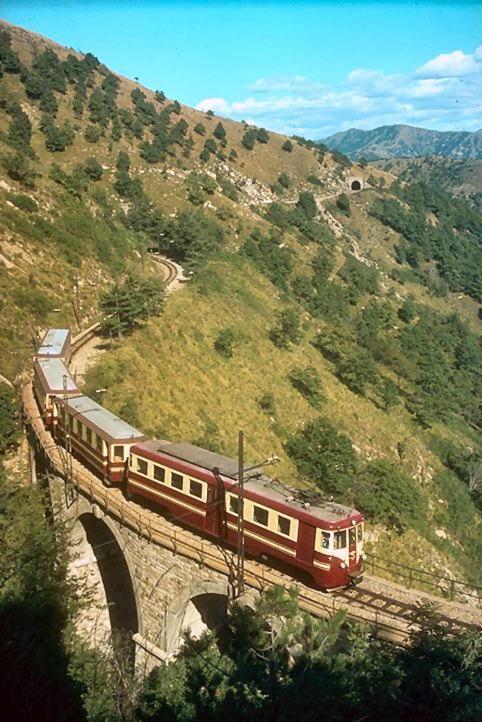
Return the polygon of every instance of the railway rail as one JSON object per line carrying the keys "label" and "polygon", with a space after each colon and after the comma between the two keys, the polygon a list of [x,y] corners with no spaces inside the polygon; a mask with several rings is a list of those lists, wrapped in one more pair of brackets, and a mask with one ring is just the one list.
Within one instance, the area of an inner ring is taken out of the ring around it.
{"label": "railway rail", "polygon": [[168,285],[178,278],[179,272],[177,266],[171,261],[161,256],[154,253],[150,253],[147,255],[163,268],[164,274],[164,279]]}
{"label": "railway rail", "polygon": [[[23,389],[23,403],[29,425],[54,470],[64,477],[68,468],[73,486],[101,509],[148,540],[224,574],[232,579],[235,562],[234,553],[170,522],[160,515],[126,499],[119,488],[106,488],[100,479],[90,472],[74,458],[67,458],[67,451],[55,444],[43,424],[30,385]],[[360,587],[330,595],[299,582],[294,582],[291,576],[257,561],[248,559],[245,566],[245,580],[248,587],[259,590],[263,590],[276,585],[297,585],[300,607],[317,617],[327,617],[345,608],[349,621],[369,624],[378,636],[399,644],[405,643],[417,607],[416,599],[429,596],[419,593],[409,601],[394,593],[389,584],[383,592],[370,589],[370,579]],[[439,618],[453,629],[472,627],[482,628],[482,614],[458,605],[452,605],[448,614],[447,603]],[[98,324],[94,324],[73,339],[73,355],[95,334]]]}
{"label": "railway rail", "polygon": [[[245,566],[245,581],[247,586],[260,591],[276,585],[297,585],[300,607],[317,617],[327,617],[345,608],[349,621],[369,624],[378,636],[399,644],[405,643],[419,601],[426,600],[439,604],[439,619],[455,630],[469,627],[482,629],[482,614],[479,610],[458,604],[452,604],[420,592],[414,593],[381,579],[369,577],[358,587],[331,595],[294,580],[291,576],[257,561],[248,559]],[[53,469],[63,476],[71,476],[70,482],[93,503],[148,540],[224,574],[232,579],[235,564],[234,552],[173,524],[159,514],[126,499],[119,488],[108,488],[94,475],[61,447],[57,446],[50,435],[45,429],[30,384],[23,388],[23,403],[28,424]],[[96,335],[100,323],[94,323],[72,340],[72,357]],[[152,254],[152,258],[166,269],[165,278],[168,285],[175,281],[179,272],[177,266],[166,259]]]}

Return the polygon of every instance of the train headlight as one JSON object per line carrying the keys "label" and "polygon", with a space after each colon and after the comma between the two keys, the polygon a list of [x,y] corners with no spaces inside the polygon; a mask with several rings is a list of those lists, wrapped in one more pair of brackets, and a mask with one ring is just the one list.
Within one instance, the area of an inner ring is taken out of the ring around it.
{"label": "train headlight", "polygon": [[347,567],[346,563],[342,561],[340,564],[340,566],[342,569],[346,569]]}
{"label": "train headlight", "polygon": [[361,559],[364,561],[366,561],[367,557],[366,553],[362,553],[361,555]]}

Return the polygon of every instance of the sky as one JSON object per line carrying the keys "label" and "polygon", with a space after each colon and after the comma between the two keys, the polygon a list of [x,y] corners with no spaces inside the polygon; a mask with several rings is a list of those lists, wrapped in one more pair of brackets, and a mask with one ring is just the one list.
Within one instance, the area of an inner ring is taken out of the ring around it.
{"label": "sky", "polygon": [[318,139],[352,127],[367,129],[401,122],[439,130],[476,130],[482,127],[482,0],[361,1],[341,2],[269,0],[169,0],[0,0],[0,18],[44,35],[66,46],[92,53],[113,70],[194,107],[282,132]]}

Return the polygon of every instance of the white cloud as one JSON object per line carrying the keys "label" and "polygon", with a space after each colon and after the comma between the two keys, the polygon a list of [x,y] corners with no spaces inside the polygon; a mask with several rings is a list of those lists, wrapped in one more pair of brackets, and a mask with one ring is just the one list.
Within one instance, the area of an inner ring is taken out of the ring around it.
{"label": "white cloud", "polygon": [[250,94],[243,98],[230,99],[217,97],[203,99],[196,107],[204,111],[211,109],[219,113],[282,133],[303,135],[313,138],[319,138],[350,127],[369,128],[385,125],[404,123],[443,129],[475,129],[482,126],[482,45],[471,54],[465,54],[459,50],[433,58],[419,68],[403,74],[386,74],[380,69],[354,68],[338,87],[331,87],[302,75],[282,76],[260,78],[248,87]]}
{"label": "white cloud", "polygon": [[[445,78],[461,76],[471,74],[477,70],[477,62],[475,54],[465,54],[460,50],[456,50],[451,53],[445,54],[440,54],[417,69],[417,75],[421,75],[430,78],[438,77]],[[479,52],[480,48],[476,51]]]}
{"label": "white cloud", "polygon": [[222,98],[216,97],[208,98],[201,101],[195,106],[197,110],[205,111],[212,110],[220,114],[224,114],[225,115],[229,113],[229,105],[227,101]]}

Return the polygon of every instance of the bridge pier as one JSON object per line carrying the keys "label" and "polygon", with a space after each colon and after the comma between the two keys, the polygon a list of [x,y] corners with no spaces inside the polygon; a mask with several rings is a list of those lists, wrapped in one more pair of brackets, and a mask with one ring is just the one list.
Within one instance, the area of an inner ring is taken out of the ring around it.
{"label": "bridge pier", "polygon": [[66,522],[72,556],[70,572],[78,587],[80,596],[85,603],[78,620],[78,633],[90,644],[110,644],[119,635],[133,643],[129,652],[138,674],[145,675],[156,665],[169,661],[179,650],[184,632],[188,630],[195,637],[208,629],[219,629],[227,620],[228,590],[227,577],[194,561],[148,541],[145,537],[107,515],[98,505],[94,504],[79,491],[72,501],[66,493],[66,484],[60,476],[49,475],[49,487],[54,514]]}

